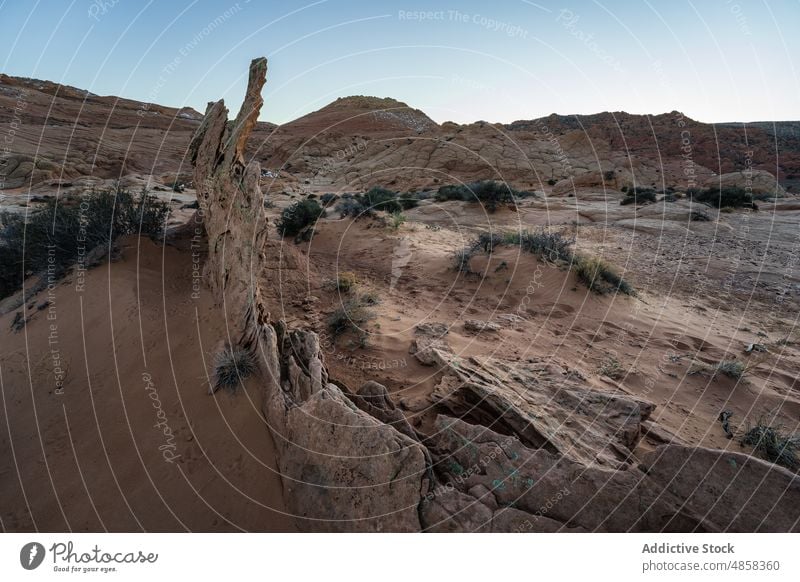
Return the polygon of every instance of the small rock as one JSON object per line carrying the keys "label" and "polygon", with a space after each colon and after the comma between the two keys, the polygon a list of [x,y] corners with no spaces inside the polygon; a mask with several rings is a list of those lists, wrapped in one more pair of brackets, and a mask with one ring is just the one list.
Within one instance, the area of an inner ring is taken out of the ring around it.
{"label": "small rock", "polygon": [[496,323],[486,321],[476,320],[465,320],[464,325],[465,330],[474,332],[478,333],[484,331],[497,331],[501,329],[500,325]]}

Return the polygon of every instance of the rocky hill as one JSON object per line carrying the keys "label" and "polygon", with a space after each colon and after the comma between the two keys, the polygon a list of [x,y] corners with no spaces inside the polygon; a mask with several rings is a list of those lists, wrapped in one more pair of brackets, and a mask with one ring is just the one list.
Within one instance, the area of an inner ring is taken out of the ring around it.
{"label": "rocky hill", "polygon": [[[503,179],[518,187],[565,194],[580,186],[618,189],[629,184],[682,190],[720,180],[769,193],[800,190],[800,122],[708,125],[675,112],[650,116],[606,112],[593,115],[557,115],[509,123],[437,124],[424,113],[392,98],[356,96],[341,99],[282,126],[258,122],[248,144],[247,155],[283,179],[270,187],[300,193],[321,190],[353,190],[375,185],[390,185],[398,189],[426,189],[445,183],[483,179]],[[190,180],[186,157],[187,145],[203,114],[188,108],[179,109],[114,97],[104,97],[57,83],[0,75],[0,132],[11,137],[0,171],[0,189],[36,194],[62,182],[118,179],[135,174],[159,185]]]}

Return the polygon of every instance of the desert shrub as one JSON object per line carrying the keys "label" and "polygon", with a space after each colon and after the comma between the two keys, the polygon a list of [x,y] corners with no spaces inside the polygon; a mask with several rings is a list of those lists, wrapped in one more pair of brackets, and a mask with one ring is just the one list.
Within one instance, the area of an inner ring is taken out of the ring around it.
{"label": "desert shrub", "polygon": [[234,393],[242,381],[253,374],[257,368],[253,354],[249,350],[236,346],[226,345],[224,349],[215,355],[213,363],[214,372],[213,377],[212,393],[222,388]]}
{"label": "desert shrub", "polygon": [[717,372],[736,379],[743,377],[746,369],[745,365],[742,362],[734,360],[725,360],[718,363],[716,367]]}
{"label": "desert shrub", "polygon": [[129,234],[145,235],[155,238],[163,236],[169,206],[144,190],[137,196],[122,188],[85,194],[76,203],[64,204],[51,197],[43,207],[33,210],[27,219],[23,215],[6,213],[0,215],[0,298],[19,290],[27,275],[47,271],[49,276],[60,277],[85,254],[99,246],[110,246],[118,237]]}
{"label": "desert shrub", "polygon": [[339,199],[338,195],[331,193],[326,193],[320,196],[320,201],[323,206],[327,206]]}
{"label": "desert shrub", "polygon": [[325,216],[325,211],[316,200],[311,200],[308,199],[296,202],[289,207],[283,210],[277,224],[278,233],[283,236],[295,236],[308,227],[313,225],[321,218]]}
{"label": "desert shrub", "polygon": [[395,212],[391,214],[390,219],[389,225],[392,229],[396,230],[400,228],[406,221],[405,215],[400,212]]}
{"label": "desert shrub", "polygon": [[366,218],[370,218],[375,216],[375,212],[359,197],[347,197],[349,198],[344,198],[336,208],[339,213],[341,218],[350,217],[355,219]]}
{"label": "desert shrub", "polygon": [[507,244],[512,244],[519,245],[522,249],[532,253],[548,261],[555,262],[560,260],[569,262],[572,258],[571,246],[575,243],[575,238],[568,238],[559,232],[543,230],[534,232],[530,231],[513,232],[505,235],[504,240]]}
{"label": "desert shrub", "polygon": [[381,302],[380,297],[375,291],[366,291],[359,294],[358,298],[362,305],[368,306],[372,306],[377,305]]}
{"label": "desert shrub", "polygon": [[557,180],[553,178],[551,178],[547,180],[547,184],[551,186],[554,186],[557,182]]}
{"label": "desert shrub", "polygon": [[691,211],[690,216],[690,221],[710,221],[711,219],[707,212],[701,211]]}
{"label": "desert shrub", "polygon": [[614,380],[620,380],[624,375],[624,371],[622,366],[616,358],[612,357],[607,357],[600,365],[598,369],[599,374]]}
{"label": "desert shrub", "polygon": [[347,293],[355,289],[358,284],[358,278],[356,274],[350,271],[346,271],[339,274],[337,278],[326,283],[327,288],[343,293]]}
{"label": "desert shrub", "polygon": [[608,170],[603,173],[603,177],[605,181],[609,181],[614,180],[615,176],[615,172],[612,170]]}
{"label": "desert shrub", "polygon": [[455,251],[452,257],[453,268],[460,273],[469,274],[474,274],[469,263],[477,250],[474,245],[471,245]]}
{"label": "desert shrub", "polygon": [[668,192],[663,196],[662,201],[667,202],[676,202],[678,198],[677,197],[674,192]]}
{"label": "desert shrub", "polygon": [[626,197],[621,200],[619,204],[624,205],[635,204],[637,205],[655,202],[656,200],[656,192],[651,188],[629,188],[627,192]]}
{"label": "desert shrub", "polygon": [[625,281],[606,261],[598,257],[574,256],[573,267],[579,280],[591,290],[597,293],[603,293],[611,291],[619,291],[628,295],[635,295],[635,291],[630,284]]}
{"label": "desert shrub", "polygon": [[501,203],[513,203],[516,199],[534,195],[533,193],[514,190],[505,183],[488,180],[462,185],[447,185],[439,188],[436,197],[437,201],[457,200],[482,203],[489,212],[494,212]]}
{"label": "desert shrub", "polygon": [[338,308],[330,314],[327,321],[328,327],[334,338],[338,337],[349,330],[359,331],[362,335],[366,335],[362,327],[377,316],[368,306],[375,303],[368,303],[360,296],[349,298]]}
{"label": "desert shrub", "polygon": [[699,191],[693,190],[691,194],[694,200],[720,209],[725,208],[753,208],[753,198],[751,193],[744,189],[739,187],[714,187]]}
{"label": "desert shrub", "polygon": [[754,426],[749,426],[741,440],[742,444],[753,446],[758,453],[769,461],[792,470],[797,470],[800,466],[796,454],[800,441],[800,436],[787,434],[781,425],[773,426],[763,418]]}
{"label": "desert shrub", "polygon": [[381,187],[373,187],[363,195],[364,203],[370,208],[374,210],[389,212],[390,213],[403,211],[403,207],[398,201],[398,193]]}
{"label": "desert shrub", "polygon": [[504,236],[498,233],[486,232],[481,232],[473,243],[472,247],[476,250],[481,249],[485,252],[489,253],[493,251],[494,247],[504,243],[505,241]]}
{"label": "desert shrub", "polygon": [[400,195],[394,191],[379,187],[375,187],[362,194],[342,196],[343,200],[336,208],[342,218],[350,216],[356,219],[366,217],[374,217],[376,211],[382,211],[392,214],[401,212],[416,207],[419,201],[410,194]]}

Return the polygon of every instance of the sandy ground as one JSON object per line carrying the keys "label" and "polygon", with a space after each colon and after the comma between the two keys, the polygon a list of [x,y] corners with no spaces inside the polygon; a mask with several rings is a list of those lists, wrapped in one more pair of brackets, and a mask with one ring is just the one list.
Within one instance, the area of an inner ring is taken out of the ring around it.
{"label": "sandy ground", "polygon": [[[367,347],[348,336],[327,342],[332,375],[356,387],[370,378],[385,384],[417,427],[423,428],[437,408],[428,398],[439,378],[435,369],[421,365],[409,354],[415,324],[441,321],[451,328],[447,339],[457,354],[489,356],[512,361],[552,361],[581,376],[594,388],[631,394],[657,404],[653,418],[687,443],[723,448],[736,445],[726,438],[717,419],[722,410],[731,410],[736,426],[757,421],[760,415],[773,416],[789,430],[797,430],[800,417],[800,360],[797,339],[797,289],[793,278],[784,275],[786,255],[776,243],[757,261],[762,272],[745,290],[725,283],[733,272],[741,283],[745,252],[729,256],[705,246],[714,229],[727,231],[743,219],[741,214],[724,216],[720,225],[692,222],[684,242],[670,225],[658,235],[603,223],[577,227],[564,218],[570,209],[545,210],[541,201],[515,212],[503,210],[489,216],[474,206],[452,203],[426,205],[408,213],[410,220],[396,231],[373,222],[331,219],[323,221],[307,249],[310,262],[330,277],[349,271],[357,274],[361,288],[382,298],[375,320],[366,326]],[[556,223],[577,236],[579,249],[600,255],[623,271],[640,291],[639,297],[598,295],[587,290],[569,271],[540,261],[514,247],[500,247],[489,256],[477,256],[470,266],[480,274],[465,277],[452,270],[451,254],[483,227],[504,230],[533,227]],[[322,313],[313,322],[325,334],[325,316],[346,301],[347,295],[321,287],[311,290]],[[710,371],[722,360],[737,360],[749,367],[739,381]],[[492,320],[504,325],[499,331],[475,333],[464,330],[465,319]],[[763,212],[751,219],[753,229],[766,229],[780,219]],[[622,378],[612,379],[599,372],[610,359],[619,361]],[[753,342],[766,345],[770,354],[747,354],[744,349]],[[699,273],[692,281],[681,273],[687,268]],[[775,292],[785,293],[780,308],[776,308]],[[733,254],[725,238],[716,245]],[[709,255],[719,266],[706,269]],[[508,316],[522,318],[508,325]],[[652,250],[657,245],[664,249],[660,255]],[[307,310],[297,321],[309,320]],[[774,280],[782,275],[777,291]]]}
{"label": "sandy ground", "polygon": [[[381,221],[340,219],[334,212],[320,222],[312,241],[298,245],[271,232],[262,282],[272,316],[321,333],[332,379],[353,389],[370,379],[385,384],[410,421],[424,434],[438,409],[429,396],[441,377],[435,368],[422,366],[409,352],[416,324],[441,321],[451,329],[446,339],[457,354],[488,356],[510,361],[552,361],[598,390],[624,392],[657,404],[653,419],[686,443],[723,448],[740,446],[725,437],[717,418],[723,409],[733,412],[732,424],[743,427],[766,413],[795,432],[800,418],[800,355],[797,330],[798,285],[795,271],[797,204],[789,200],[760,213],[715,214],[711,222],[687,222],[686,202],[634,209],[608,203],[600,192],[577,197],[528,200],[520,208],[488,214],[475,204],[427,202],[406,213],[409,220],[396,231]],[[0,491],[3,530],[293,530],[292,519],[282,514],[281,483],[275,472],[272,443],[261,413],[257,378],[237,395],[207,396],[209,361],[226,337],[225,315],[202,285],[194,298],[191,248],[157,247],[147,240],[125,240],[122,259],[90,270],[81,293],[73,276],[57,286],[50,307],[46,290],[26,301],[31,319],[18,333],[10,330],[17,309],[0,317],[3,341]],[[451,254],[483,229],[510,230],[552,225],[575,237],[578,249],[608,259],[639,291],[638,297],[598,295],[587,290],[569,270],[539,260],[513,246],[473,258],[473,276],[456,273]],[[358,293],[371,292],[380,299],[374,319],[365,324],[366,346],[351,332],[334,339],[327,330],[327,317],[353,293],[340,293],[329,284],[341,272],[356,273]],[[710,372],[722,360],[741,360],[748,368],[741,380]],[[499,331],[474,333],[464,328],[465,319],[500,322]],[[168,439],[158,424],[153,392],[175,439]],[[57,394],[54,349],[64,373],[63,394]],[[611,379],[602,369],[612,360],[619,362],[620,376]],[[271,220],[293,200],[287,196],[268,211]],[[763,344],[769,352],[747,354],[746,345]],[[646,435],[636,452],[646,452],[656,443]]]}
{"label": "sandy ground", "polygon": [[273,445],[260,410],[259,386],[252,382],[234,397],[227,394],[207,395],[209,362],[226,335],[226,325],[204,288],[193,298],[192,253],[155,245],[146,239],[123,241],[122,259],[89,271],[81,292],[74,276],[28,299],[30,321],[17,333],[10,330],[15,311],[2,316],[2,414],[0,418],[0,522],[4,531],[240,531],[294,531],[291,519],[283,513],[281,482],[275,468]]}

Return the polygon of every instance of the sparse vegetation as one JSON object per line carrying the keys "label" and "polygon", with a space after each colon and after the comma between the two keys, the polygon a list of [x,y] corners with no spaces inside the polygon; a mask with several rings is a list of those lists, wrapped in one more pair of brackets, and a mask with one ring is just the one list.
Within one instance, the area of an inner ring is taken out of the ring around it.
{"label": "sparse vegetation", "polygon": [[716,372],[720,373],[732,378],[738,379],[742,378],[746,370],[746,366],[742,362],[734,360],[723,360],[716,365]]}
{"label": "sparse vegetation", "polygon": [[309,227],[313,227],[319,219],[325,216],[325,211],[316,200],[311,199],[307,199],[296,202],[289,207],[283,210],[277,224],[278,233],[283,236],[296,236]]}
{"label": "sparse vegetation", "polygon": [[464,274],[472,274],[473,272],[470,266],[470,262],[472,257],[476,251],[474,245],[457,250],[453,255],[453,268],[457,271]]}
{"label": "sparse vegetation", "polygon": [[618,290],[623,293],[629,295],[634,295],[635,291],[606,261],[598,257],[588,257],[579,255],[574,257],[573,266],[578,279],[591,290],[597,293],[604,293]]}
{"label": "sparse vegetation", "polygon": [[601,364],[598,369],[598,373],[611,379],[616,380],[622,379],[624,376],[624,371],[622,366],[616,358],[612,357],[607,357]]}
{"label": "sparse vegetation", "polygon": [[375,312],[368,308],[377,303],[377,298],[371,295],[367,298],[361,295],[355,295],[345,300],[340,307],[330,314],[327,321],[328,328],[335,339],[350,330],[357,332],[360,338],[359,345],[364,346],[366,342],[367,333],[364,327],[368,322],[374,320],[376,316]]}
{"label": "sparse vegetation", "polygon": [[253,354],[249,351],[238,346],[226,345],[224,349],[215,355],[213,363],[214,369],[214,382],[211,388],[211,394],[223,388],[234,394],[242,381],[253,374],[257,368]]}
{"label": "sparse vegetation", "polygon": [[743,188],[730,186],[728,187],[714,187],[703,190],[693,189],[687,190],[687,195],[691,196],[694,200],[719,209],[732,208],[755,208],[755,206],[752,194]]}
{"label": "sparse vegetation", "polygon": [[374,217],[377,211],[382,211],[393,214],[416,207],[419,200],[410,194],[402,195],[389,189],[378,187],[374,187],[365,193],[361,194],[343,196],[341,202],[336,208],[342,218],[350,216],[356,219]]}
{"label": "sparse vegetation", "polygon": [[506,244],[517,245],[523,249],[551,262],[563,261],[570,262],[573,257],[571,248],[576,238],[568,238],[558,231],[550,231],[543,229],[535,232],[529,231],[522,231],[507,233],[503,239]]}
{"label": "sparse vegetation", "polygon": [[796,452],[800,443],[800,436],[788,434],[781,425],[774,426],[762,417],[755,426],[748,427],[741,440],[742,444],[753,446],[755,451],[769,461],[792,470],[797,470],[800,466],[797,457]]}
{"label": "sparse vegetation", "polygon": [[338,195],[331,193],[326,193],[320,196],[320,201],[324,207],[328,206],[332,203],[339,199]]}
{"label": "sparse vegetation", "polygon": [[22,214],[0,213],[0,298],[10,295],[20,288],[28,275],[47,272],[48,278],[59,278],[73,265],[97,247],[109,247],[118,237],[129,234],[147,235],[153,238],[163,237],[169,206],[144,190],[137,196],[124,189],[117,188],[88,194],[75,201],[58,201],[54,198],[49,199],[43,207],[33,210],[27,219]]}
{"label": "sparse vegetation", "polygon": [[620,201],[620,205],[626,205],[633,204],[638,205],[656,202],[656,193],[654,189],[650,188],[634,188],[632,187],[627,190],[626,197]]}
{"label": "sparse vegetation", "polygon": [[511,232],[503,234],[484,232],[479,234],[472,244],[456,251],[453,255],[453,266],[456,271],[466,274],[474,274],[470,266],[470,259],[480,251],[490,253],[499,245],[516,245],[544,260],[568,266],[575,270],[577,276],[588,288],[598,293],[613,292],[619,291],[625,294],[635,296],[636,293],[632,286],[619,275],[610,264],[599,258],[588,257],[574,253],[572,249],[575,239],[566,237],[560,232],[543,229],[535,232],[527,231]]}
{"label": "sparse vegetation", "polygon": [[709,216],[707,212],[700,210],[693,210],[690,214],[690,221],[711,221],[711,217]]}
{"label": "sparse vegetation", "polygon": [[397,230],[406,222],[406,218],[404,214],[400,212],[393,212],[390,217],[389,225],[393,230]]}
{"label": "sparse vegetation", "polygon": [[437,192],[436,197],[437,201],[458,200],[469,202],[480,202],[490,212],[494,212],[502,203],[512,203],[521,198],[532,196],[530,192],[513,190],[508,184],[489,180],[466,184],[441,186]]}
{"label": "sparse vegetation", "polygon": [[346,271],[339,274],[335,280],[330,280],[325,283],[326,288],[337,291],[341,293],[348,293],[351,291],[356,289],[358,284],[358,278],[356,274],[350,271]]}

